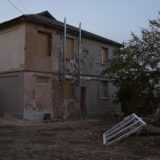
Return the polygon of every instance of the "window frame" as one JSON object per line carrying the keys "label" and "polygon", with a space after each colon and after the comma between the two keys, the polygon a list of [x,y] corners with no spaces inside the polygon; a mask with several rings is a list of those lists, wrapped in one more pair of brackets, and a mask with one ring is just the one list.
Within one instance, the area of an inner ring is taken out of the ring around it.
{"label": "window frame", "polygon": [[[103,99],[108,99],[110,97],[109,94],[109,81],[107,80],[100,80],[100,88],[99,86],[100,94],[100,98]],[[105,87],[104,85],[105,82]],[[106,88],[105,90],[103,89]],[[103,82],[103,86],[102,84]]]}
{"label": "window frame", "polygon": [[[43,31],[37,31],[37,36],[36,43],[37,41],[36,46],[36,55],[39,57],[51,57],[52,47],[52,33]],[[47,48],[48,52],[47,54],[38,53],[39,51],[39,50],[37,46],[39,42],[38,41],[38,36],[39,34],[44,35],[48,36],[47,37],[47,41],[48,47],[47,46],[48,50]]]}
{"label": "window frame", "polygon": [[[66,100],[74,100],[75,90],[75,84],[73,79],[65,79],[64,83],[63,84],[63,99]],[[66,82],[70,82],[71,87],[70,85],[71,88],[72,86],[71,90],[72,88],[71,94],[73,95],[69,96],[71,95],[65,95],[66,92],[65,91],[66,87],[65,89],[65,84]]]}
{"label": "window frame", "polygon": [[[51,77],[38,75],[36,77],[36,84],[41,85],[45,85],[49,84],[50,78]],[[41,79],[41,80],[40,81],[40,79]],[[47,81],[44,81],[45,80]]]}
{"label": "window frame", "polygon": [[[107,47],[101,47],[101,64],[103,64],[103,65],[108,63],[109,61],[109,48]],[[104,56],[105,58],[104,54],[107,53],[106,57],[106,61],[105,59]],[[103,51],[108,51],[106,52]]]}
{"label": "window frame", "polygon": [[[66,53],[65,57],[66,61],[73,60],[74,59],[74,38],[69,36],[67,36],[66,39]],[[72,45],[72,49],[71,47],[72,53],[70,53],[72,54],[68,53],[69,48],[68,50],[68,40],[71,40],[73,42]],[[71,58],[70,56],[71,54]]]}

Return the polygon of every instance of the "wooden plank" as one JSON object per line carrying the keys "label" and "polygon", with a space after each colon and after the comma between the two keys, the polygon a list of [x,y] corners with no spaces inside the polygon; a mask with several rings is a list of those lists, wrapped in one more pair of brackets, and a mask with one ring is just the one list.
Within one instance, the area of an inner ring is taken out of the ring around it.
{"label": "wooden plank", "polygon": [[64,99],[73,99],[74,97],[74,85],[72,81],[73,80],[65,80],[64,85],[64,89],[63,87],[64,93]]}
{"label": "wooden plank", "polygon": [[37,34],[37,51],[36,51],[38,56],[42,57],[46,56],[50,56],[51,54],[51,35],[47,33],[39,32]]}
{"label": "wooden plank", "polygon": [[67,60],[72,59],[74,58],[74,40],[72,38],[68,38],[67,36],[66,49],[66,59],[69,59]]}

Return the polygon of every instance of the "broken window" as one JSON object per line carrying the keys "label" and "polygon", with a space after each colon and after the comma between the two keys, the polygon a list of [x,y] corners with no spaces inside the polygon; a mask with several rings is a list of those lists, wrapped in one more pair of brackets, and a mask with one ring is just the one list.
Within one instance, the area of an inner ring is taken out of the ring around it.
{"label": "broken window", "polygon": [[63,90],[64,88],[64,99],[74,99],[74,84],[72,80],[65,80],[64,84],[63,88],[64,86]]}
{"label": "broken window", "polygon": [[65,56],[67,60],[73,59],[74,57],[74,40],[71,38],[67,37],[66,42],[66,56]]}
{"label": "broken window", "polygon": [[49,77],[39,76],[37,76],[36,79],[36,83],[40,83],[45,84],[49,82]]}
{"label": "broken window", "polygon": [[108,62],[109,58],[109,49],[107,48],[102,47],[101,50],[102,60],[102,64],[106,64]]}
{"label": "broken window", "polygon": [[103,99],[103,97],[106,98],[104,97],[109,97],[109,90],[108,81],[100,81],[100,95]]}
{"label": "broken window", "polygon": [[43,32],[38,32],[37,35],[37,51],[36,51],[38,56],[42,57],[46,57],[51,56],[51,34]]}

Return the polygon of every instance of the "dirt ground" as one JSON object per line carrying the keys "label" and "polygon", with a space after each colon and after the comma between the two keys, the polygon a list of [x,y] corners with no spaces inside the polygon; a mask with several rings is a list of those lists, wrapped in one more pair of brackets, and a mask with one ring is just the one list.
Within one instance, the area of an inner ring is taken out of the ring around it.
{"label": "dirt ground", "polygon": [[108,146],[102,145],[101,140],[101,133],[115,124],[116,124],[116,121],[95,119],[93,120],[76,120],[61,122],[40,123],[18,122],[11,121],[7,121],[0,119],[0,160],[160,160],[160,136],[132,136],[127,138],[112,146]]}

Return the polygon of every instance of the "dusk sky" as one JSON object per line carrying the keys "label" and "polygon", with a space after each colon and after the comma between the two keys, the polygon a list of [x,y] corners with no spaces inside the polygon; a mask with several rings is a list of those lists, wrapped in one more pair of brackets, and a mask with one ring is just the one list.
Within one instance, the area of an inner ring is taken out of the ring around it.
{"label": "dusk sky", "polygon": [[[64,17],[67,17],[67,23],[78,27],[80,21],[82,24],[82,28],[86,30],[110,39],[120,42],[126,41],[130,39],[130,33],[133,32],[139,35],[141,28],[147,28],[149,19],[154,19],[158,17],[158,11],[160,11],[160,0],[10,0],[15,6],[25,14],[36,13],[41,12],[47,10],[58,20],[63,21]],[[10,4],[8,0],[1,0],[0,7],[0,22],[1,22],[17,17],[23,14],[18,11]]]}

